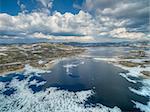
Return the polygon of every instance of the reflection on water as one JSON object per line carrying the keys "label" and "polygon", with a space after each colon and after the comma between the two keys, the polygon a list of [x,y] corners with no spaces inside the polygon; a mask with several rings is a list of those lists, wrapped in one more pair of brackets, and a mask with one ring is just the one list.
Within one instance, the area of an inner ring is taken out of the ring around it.
{"label": "reflection on water", "polygon": [[[49,75],[43,75],[43,79],[47,80],[47,84],[46,82],[45,87],[46,88],[50,86],[54,87],[58,87],[61,89],[67,89],[67,90],[76,92],[77,91],[93,89],[95,93],[92,97],[91,96],[87,102],[87,103],[91,103],[93,104],[100,103],[105,105],[111,107],[117,106],[123,110],[130,111],[140,111],[132,107],[135,105],[131,102],[131,99],[134,100],[141,102],[145,102],[148,100],[145,98],[132,93],[133,92],[129,91],[128,87],[135,87],[135,88],[141,84],[136,85],[127,81],[122,77],[118,74],[122,72],[127,72],[123,70],[105,62],[98,62],[91,59],[75,59],[71,58],[71,59],[64,60],[59,63],[52,69],[52,73]],[[67,64],[74,64],[78,65],[78,66],[70,68],[71,75],[69,75],[64,67]],[[84,64],[80,63],[84,61]],[[77,77],[72,77],[72,76],[76,76]]]}

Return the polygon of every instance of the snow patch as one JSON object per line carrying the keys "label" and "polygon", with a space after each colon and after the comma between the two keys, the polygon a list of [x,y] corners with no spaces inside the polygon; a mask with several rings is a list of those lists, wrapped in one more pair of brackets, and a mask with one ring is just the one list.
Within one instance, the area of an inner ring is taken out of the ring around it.
{"label": "snow patch", "polygon": [[[111,108],[98,104],[94,107],[89,105],[90,106],[85,107],[84,104],[88,97],[91,97],[89,96],[93,95],[93,91],[89,90],[76,92],[71,92],[64,90],[58,90],[58,89],[53,87],[49,88],[48,88],[44,91],[42,91],[35,93],[30,89],[28,84],[29,78],[27,78],[27,79],[19,81],[18,79],[13,79],[8,86],[15,89],[16,91],[12,95],[8,96],[4,95],[5,94],[0,94],[0,111],[3,112],[121,112],[121,110],[117,107]],[[5,89],[2,82],[1,84],[0,82],[0,86],[2,90]],[[31,82],[34,83],[36,83],[36,81]]]}
{"label": "snow patch", "polygon": [[31,81],[30,81],[29,85],[33,85],[40,86],[44,85],[46,82],[46,81],[39,82],[35,79]]}
{"label": "snow patch", "polygon": [[119,75],[123,77],[128,81],[132,83],[138,83],[134,80],[132,80],[124,73],[120,73]]}
{"label": "snow patch", "polygon": [[8,55],[4,53],[0,53],[1,56],[6,56]]}
{"label": "snow patch", "polygon": [[137,90],[133,88],[129,87],[130,90],[135,93],[142,96],[146,96],[150,97],[150,79],[144,79],[140,82],[144,85],[138,90]]}
{"label": "snow patch", "polygon": [[38,64],[43,64],[45,62],[41,60],[40,61],[39,59]]}
{"label": "snow patch", "polygon": [[37,68],[35,68],[27,64],[28,65],[25,65],[24,71],[24,75],[30,75],[32,73],[36,73],[38,76],[38,74],[47,73],[51,73],[51,71],[49,70],[44,70]]}
{"label": "snow patch", "polygon": [[8,47],[0,47],[0,51],[7,51],[8,49]]}
{"label": "snow patch", "polygon": [[5,83],[0,82],[0,92],[4,87],[5,89]]}
{"label": "snow patch", "polygon": [[85,62],[83,61],[79,64],[85,64]]}
{"label": "snow patch", "polygon": [[135,101],[131,101],[136,105],[136,108],[139,108],[141,111],[146,112],[150,112],[150,102],[147,103],[147,105],[145,105],[141,103]]}
{"label": "snow patch", "polygon": [[115,58],[94,58],[95,60],[104,61],[109,61],[107,62],[112,61],[117,61],[117,59]]}

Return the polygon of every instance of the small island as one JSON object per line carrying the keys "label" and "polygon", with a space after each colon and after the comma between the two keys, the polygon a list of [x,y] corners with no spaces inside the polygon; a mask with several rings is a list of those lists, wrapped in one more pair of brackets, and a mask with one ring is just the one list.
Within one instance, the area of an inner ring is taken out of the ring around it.
{"label": "small island", "polygon": [[46,69],[50,68],[50,67],[55,59],[71,56],[73,56],[77,54],[82,53],[85,49],[80,48],[78,47],[74,47],[62,44],[56,43],[38,43],[34,44],[30,44],[12,45],[1,45],[0,48],[0,74],[1,74],[14,71],[22,70],[26,64],[28,64],[34,67],[43,68],[41,69]]}

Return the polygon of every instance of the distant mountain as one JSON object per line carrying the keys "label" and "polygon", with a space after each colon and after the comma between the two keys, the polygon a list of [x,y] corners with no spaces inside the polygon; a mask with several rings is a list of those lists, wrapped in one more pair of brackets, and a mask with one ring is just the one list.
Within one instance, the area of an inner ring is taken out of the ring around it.
{"label": "distant mountain", "polygon": [[150,41],[133,41],[135,42],[131,41],[133,42],[128,41],[125,41],[121,42],[102,42],[88,43],[73,42],[65,42],[62,44],[68,45],[80,47],[98,47],[102,46],[104,47],[107,46],[105,47],[110,46],[117,46],[115,47],[120,46],[133,46],[146,45],[150,45]]}

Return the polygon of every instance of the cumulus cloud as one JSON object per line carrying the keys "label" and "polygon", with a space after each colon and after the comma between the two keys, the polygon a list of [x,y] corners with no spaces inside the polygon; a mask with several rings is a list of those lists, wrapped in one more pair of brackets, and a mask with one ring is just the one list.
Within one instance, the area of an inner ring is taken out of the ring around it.
{"label": "cumulus cloud", "polygon": [[52,4],[53,0],[36,0],[39,2],[45,7],[50,8],[52,8]]}
{"label": "cumulus cloud", "polygon": [[141,0],[143,1],[135,0],[132,1],[128,0],[120,0],[122,1],[114,0],[113,1],[107,0],[85,0],[85,1],[82,6],[82,10],[85,10],[92,14],[96,17],[99,15],[101,16],[105,16],[113,19],[117,21],[123,20],[128,21],[123,27],[126,27],[129,31],[138,32],[149,32],[149,15],[150,11],[149,2],[148,0]]}
{"label": "cumulus cloud", "polygon": [[111,31],[110,30],[110,34],[112,37],[123,38],[137,39],[140,39],[146,36],[144,33],[138,32],[127,32],[126,28],[119,28],[115,29]]}
{"label": "cumulus cloud", "polygon": [[39,37],[46,37],[46,35],[50,35],[52,33],[66,33],[80,35],[92,35],[95,31],[96,33],[96,28],[94,28],[95,21],[93,21],[91,15],[82,11],[81,10],[78,14],[74,15],[70,13],[60,14],[62,13],[56,12],[51,16],[47,14],[43,13],[35,12],[27,14],[22,13],[16,16],[11,16],[7,14],[0,14],[0,31],[7,32],[5,33],[12,31],[10,32],[14,32],[17,34],[27,34],[27,35],[31,34],[31,35],[33,34]]}
{"label": "cumulus cloud", "polygon": [[62,41],[60,40],[64,41],[62,40],[69,41],[86,41],[84,42],[89,41],[94,41],[95,39],[91,36],[58,36],[50,35],[46,35],[40,32],[41,33],[36,33],[38,32],[35,33],[29,36],[31,36],[37,38],[46,38],[52,40],[58,40]]}
{"label": "cumulus cloud", "polygon": [[[22,36],[26,35],[35,37],[40,38],[42,38],[55,39],[53,34],[58,34],[60,35],[55,36],[55,38],[59,38],[69,40],[69,38],[71,39],[78,40],[84,37],[83,39],[88,40],[95,39],[93,38],[108,37],[125,38],[136,39],[134,38],[142,39],[148,35],[144,34],[144,33],[148,31],[148,11],[149,7],[144,4],[148,2],[145,0],[138,2],[135,0],[133,2],[126,0],[120,1],[116,0],[112,1],[106,0],[86,0],[81,6],[74,4],[75,5],[73,6],[81,9],[78,14],[74,14],[67,12],[63,14],[60,14],[62,13],[56,11],[50,14],[50,10],[48,9],[51,9],[53,4],[53,0],[35,0],[38,2],[42,5],[42,8],[40,8],[40,12],[36,11],[29,13],[19,13],[18,15],[14,16],[9,15],[4,13],[0,13],[0,32],[3,34],[10,35],[22,35]],[[25,10],[25,6],[19,2],[17,3],[20,5],[21,10]],[[64,36],[66,37],[62,36],[61,34],[67,34]],[[69,35],[71,36],[66,36],[67,35]]]}

